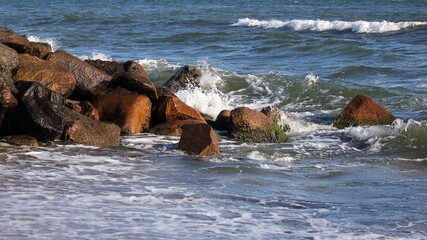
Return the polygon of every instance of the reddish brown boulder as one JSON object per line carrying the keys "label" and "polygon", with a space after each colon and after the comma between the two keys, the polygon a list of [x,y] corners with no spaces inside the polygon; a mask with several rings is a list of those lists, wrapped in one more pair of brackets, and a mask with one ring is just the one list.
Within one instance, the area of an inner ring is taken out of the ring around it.
{"label": "reddish brown boulder", "polygon": [[101,147],[112,146],[120,146],[120,129],[117,125],[103,122],[98,122],[69,109],[65,109],[65,126],[64,131],[61,138],[65,141]]}
{"label": "reddish brown boulder", "polygon": [[152,104],[148,97],[144,95],[130,94],[103,94],[98,97],[95,102],[94,105],[98,111],[100,116],[100,120],[114,123],[120,126],[122,133],[127,134],[135,134],[140,133],[149,128]]}
{"label": "reddish brown boulder", "polygon": [[51,90],[60,94],[65,97],[69,96],[74,90],[76,86],[76,80],[73,74],[64,68],[57,64],[43,60],[37,57],[26,54],[19,54],[20,63],[17,71],[14,77],[15,81],[24,81],[37,82],[41,85]]}
{"label": "reddish brown boulder", "polygon": [[213,129],[208,124],[204,123],[195,123],[197,124],[185,125],[182,128],[182,132],[180,140],[178,144],[178,149],[179,149],[188,153],[203,156],[212,156],[219,155],[220,151],[217,138],[215,133]]}
{"label": "reddish brown boulder", "polygon": [[199,120],[203,122],[206,122],[199,112],[193,108],[189,106],[180,100],[176,97],[165,96],[160,98],[154,111],[154,122],[157,124],[168,122],[176,120],[187,120],[191,119],[195,120]]}
{"label": "reddish brown boulder", "polygon": [[37,139],[34,137],[26,135],[11,135],[13,136],[8,136],[4,137],[4,141],[10,144],[22,146],[24,146],[39,147],[39,143]]}
{"label": "reddish brown boulder", "polygon": [[147,79],[149,79],[149,75],[148,74],[145,70],[141,65],[134,61],[128,61],[124,63],[124,67],[125,71],[130,73],[135,74],[139,76],[141,76]]}
{"label": "reddish brown boulder", "polygon": [[229,136],[234,139],[245,142],[271,142],[275,143],[286,142],[288,138],[281,127],[275,122],[271,119],[262,113],[245,107],[241,107],[233,110],[230,115]]}
{"label": "reddish brown boulder", "polygon": [[19,65],[19,57],[17,52],[11,48],[7,46],[0,43],[0,86],[4,86],[8,88],[11,92],[16,93],[17,91],[14,84],[13,78],[12,76],[16,69]]}
{"label": "reddish brown boulder", "polygon": [[48,54],[52,52],[52,48],[50,44],[49,43],[39,42],[30,42],[29,46],[25,47],[25,53],[39,58],[41,59],[45,59],[46,58]]}
{"label": "reddish brown boulder", "polygon": [[182,127],[186,125],[190,125],[200,123],[204,123],[199,120],[173,120],[175,121],[166,122],[158,125],[150,129],[149,130],[148,132],[158,135],[179,136],[181,135],[182,131]]}
{"label": "reddish brown boulder", "polygon": [[1,126],[5,113],[11,110],[16,107],[18,103],[17,100],[7,87],[2,86],[1,88],[0,86],[0,124]]}
{"label": "reddish brown boulder", "polygon": [[24,36],[19,35],[13,31],[2,26],[0,26],[0,43],[2,43],[16,50],[17,52],[22,53],[25,51],[25,47],[28,47],[30,43],[26,37]]}
{"label": "reddish brown boulder", "polygon": [[230,122],[230,118],[231,112],[230,110],[222,110],[218,115],[215,120],[214,125],[216,129],[223,131],[223,130],[227,130]]}
{"label": "reddish brown boulder", "polygon": [[90,98],[105,91],[108,85],[112,79],[112,76],[100,70],[62,50],[58,50],[48,55],[48,61],[58,64],[74,74],[77,84],[75,91],[73,94],[77,98],[81,99]]}
{"label": "reddish brown boulder", "polygon": [[353,126],[366,125],[381,125],[390,124],[394,121],[395,117],[387,110],[369,97],[365,95],[356,95],[350,102],[343,110],[334,121],[333,125],[340,129]]}
{"label": "reddish brown boulder", "polygon": [[188,88],[186,87],[190,86],[194,87],[199,85],[202,73],[201,70],[191,66],[185,65],[185,66],[179,69],[163,86],[170,88],[173,92],[177,92],[178,90]]}

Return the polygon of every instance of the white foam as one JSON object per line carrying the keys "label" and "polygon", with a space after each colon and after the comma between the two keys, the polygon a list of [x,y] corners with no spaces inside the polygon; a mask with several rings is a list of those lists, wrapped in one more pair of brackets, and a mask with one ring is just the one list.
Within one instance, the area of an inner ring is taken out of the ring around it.
{"label": "white foam", "polygon": [[50,44],[52,48],[52,51],[55,51],[59,49],[61,45],[61,43],[57,40],[54,38],[44,38],[32,35],[31,35],[27,37],[28,40],[32,42],[41,42]]}
{"label": "white foam", "polygon": [[286,21],[281,21],[276,19],[268,20],[269,21],[246,18],[240,19],[231,26],[246,26],[250,27],[273,28],[279,28],[286,27],[294,29],[296,31],[306,30],[322,32],[323,31],[329,31],[333,30],[340,31],[351,31],[357,33],[381,33],[397,31],[407,28],[419,26],[426,26],[427,22],[417,21],[392,22],[384,21],[337,21],[319,20],[297,19]]}
{"label": "white foam", "polygon": [[99,52],[92,52],[90,56],[84,55],[78,57],[82,60],[98,60],[109,61],[113,61],[113,60],[109,55]]}
{"label": "white foam", "polygon": [[135,61],[139,64],[149,73],[156,71],[164,71],[168,69],[175,69],[179,67],[181,67],[177,64],[172,64],[167,61],[168,60],[162,59],[151,59],[145,58],[147,59],[142,59]]}
{"label": "white foam", "polygon": [[305,81],[307,81],[307,85],[310,86],[316,85],[316,84],[319,80],[319,76],[314,75],[316,74],[310,73],[305,76]]}

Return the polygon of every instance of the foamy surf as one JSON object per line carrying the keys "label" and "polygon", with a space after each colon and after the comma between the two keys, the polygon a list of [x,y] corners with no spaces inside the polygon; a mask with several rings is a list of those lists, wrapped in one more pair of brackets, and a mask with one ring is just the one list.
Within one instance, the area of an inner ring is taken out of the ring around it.
{"label": "foamy surf", "polygon": [[28,40],[32,42],[40,42],[47,43],[51,45],[53,51],[54,51],[58,50],[61,46],[61,43],[57,40],[54,38],[45,38],[32,35],[31,35],[27,37]]}
{"label": "foamy surf", "polygon": [[398,31],[403,29],[420,26],[426,26],[427,22],[417,21],[392,22],[386,21],[337,21],[319,20],[299,19],[295,19],[287,21],[283,21],[275,19],[267,20],[260,20],[248,18],[239,19],[239,20],[231,26],[245,26],[250,27],[273,28],[281,28],[285,27],[290,28],[296,31],[301,31],[305,30],[321,32],[326,31],[351,31],[357,33],[382,33]]}

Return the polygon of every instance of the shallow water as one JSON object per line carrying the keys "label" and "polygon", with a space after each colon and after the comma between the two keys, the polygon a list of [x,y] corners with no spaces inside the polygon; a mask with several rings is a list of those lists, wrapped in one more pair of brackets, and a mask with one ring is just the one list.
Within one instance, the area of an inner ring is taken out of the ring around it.
{"label": "shallow water", "polygon": [[[187,155],[175,149],[179,138],[155,136],[146,134],[124,137],[120,148],[96,148],[79,145],[65,146],[57,142],[38,148],[15,147],[4,143],[0,145],[0,238],[11,239],[94,239],[167,239],[171,238],[222,239],[389,239],[424,239],[427,235],[427,144],[427,3],[423,1],[324,1],[320,3],[309,1],[274,1],[247,3],[243,1],[188,1],[184,3],[164,1],[71,1],[64,3],[45,1],[29,1],[9,2],[0,0],[0,24],[27,35],[34,41],[46,41],[79,57],[121,61],[134,59],[145,68],[154,82],[163,83],[181,66],[188,64],[195,65],[203,71],[201,87],[181,91],[176,94],[188,104],[213,117],[224,109],[231,109],[242,105],[258,109],[272,104],[283,110],[283,119],[291,128],[289,142],[282,144],[254,144],[233,142],[224,136],[220,144],[221,155],[204,159]],[[355,127],[339,130],[332,127],[331,122],[353,96],[360,93],[368,95],[399,117],[392,126]]]}

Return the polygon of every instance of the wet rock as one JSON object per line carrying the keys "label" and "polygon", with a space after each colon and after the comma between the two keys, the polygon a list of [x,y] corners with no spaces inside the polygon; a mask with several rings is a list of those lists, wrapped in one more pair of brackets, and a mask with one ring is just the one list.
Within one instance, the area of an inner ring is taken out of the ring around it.
{"label": "wet rock", "polygon": [[64,132],[61,138],[65,141],[101,147],[112,146],[120,146],[120,129],[117,125],[103,122],[98,122],[69,109],[65,109],[65,125]]}
{"label": "wet rock", "polygon": [[0,125],[1,125],[3,121],[4,115],[6,112],[11,110],[16,107],[18,103],[17,100],[7,87],[2,86],[1,88],[0,86]]}
{"label": "wet rock", "polygon": [[220,151],[217,138],[215,133],[211,126],[205,123],[197,123],[195,124],[184,125],[182,128],[182,132],[180,140],[178,144],[178,149],[179,149],[188,153],[203,156],[212,156],[219,155]]}
{"label": "wet rock", "polygon": [[15,81],[24,81],[37,82],[41,85],[51,90],[60,94],[65,97],[69,96],[74,90],[76,86],[76,80],[73,74],[61,66],[57,64],[47,61],[41,59],[37,57],[26,54],[19,54],[19,59],[20,61],[18,69],[14,77]]}
{"label": "wet rock", "polygon": [[81,108],[80,114],[81,114],[92,119],[99,122],[100,118],[98,110],[89,102],[87,101],[83,101],[79,103],[79,105]]}
{"label": "wet rock", "polygon": [[230,122],[230,118],[231,112],[230,110],[222,110],[218,115],[215,120],[214,124],[215,128],[222,131],[227,130]]}
{"label": "wet rock", "polygon": [[333,125],[337,128],[341,129],[347,127],[365,125],[380,125],[391,124],[396,117],[387,110],[372,99],[365,95],[356,95],[350,102],[342,111],[334,121]]}
{"label": "wet rock", "polygon": [[204,123],[199,120],[173,120],[175,121],[166,122],[158,125],[153,128],[149,129],[148,133],[152,133],[158,135],[179,136],[181,135],[182,131],[182,127],[186,125],[190,125],[200,123]]}
{"label": "wet rock", "polygon": [[241,107],[233,110],[230,115],[229,136],[234,139],[244,142],[266,142],[275,143],[286,142],[288,138],[281,127],[271,119],[262,113],[245,107]]}
{"label": "wet rock", "polygon": [[114,123],[120,126],[122,133],[127,134],[135,134],[140,133],[149,128],[150,123],[152,103],[148,97],[144,95],[130,94],[103,94],[98,97],[95,102],[94,105],[98,110],[101,120]]}
{"label": "wet rock", "polygon": [[30,42],[28,46],[24,48],[25,50],[24,52],[29,55],[37,57],[41,59],[46,59],[47,55],[52,52],[52,48],[50,44],[49,43],[39,42]]}
{"label": "wet rock", "polygon": [[156,90],[159,98],[162,97],[168,97],[166,96],[172,97],[176,97],[176,96],[169,88],[155,84]]}
{"label": "wet rock", "polygon": [[10,144],[22,146],[24,146],[39,147],[39,143],[37,139],[34,137],[26,135],[11,135],[13,136],[8,136],[4,137],[4,141]]}
{"label": "wet rock", "polygon": [[167,87],[173,91],[173,92],[177,92],[178,90],[187,88],[189,86],[195,87],[199,86],[200,81],[202,73],[201,70],[191,66],[185,65],[185,66],[179,69],[163,86]]}
{"label": "wet rock", "polygon": [[2,43],[14,49],[19,53],[23,53],[25,51],[25,47],[29,47],[30,43],[26,37],[18,34],[13,31],[2,26],[0,26],[0,43]]}
{"label": "wet rock", "polygon": [[18,105],[8,114],[3,123],[2,130],[10,135],[22,134],[34,136],[43,141],[56,139],[62,133],[64,126],[64,120],[65,100],[61,95],[50,90],[36,83],[24,82],[19,82],[17,85],[19,92],[17,97]]}
{"label": "wet rock", "polygon": [[13,74],[16,70],[19,65],[19,57],[17,52],[13,49],[7,46],[0,43],[0,86],[4,86],[8,88],[11,92],[16,93],[17,89],[15,87],[13,79]]}
{"label": "wet rock", "polygon": [[205,122],[204,118],[200,114],[198,111],[184,103],[176,97],[165,96],[160,98],[154,111],[154,121],[155,125],[176,120],[199,120]]}
{"label": "wet rock", "polygon": [[124,63],[124,68],[126,72],[138,75],[139,76],[141,76],[147,79],[149,79],[148,73],[145,70],[141,65],[134,61],[128,61]]}
{"label": "wet rock", "polygon": [[112,76],[102,71],[62,50],[58,50],[48,55],[48,61],[58,64],[74,74],[77,84],[75,91],[73,94],[74,98],[82,100],[89,99],[95,96],[95,95],[103,93],[112,79]]}
{"label": "wet rock", "polygon": [[284,124],[283,121],[281,113],[281,110],[276,107],[270,106],[266,107],[265,107],[260,111],[264,114],[271,119],[280,126],[282,127],[283,131],[287,132],[290,131],[290,127],[288,124]]}
{"label": "wet rock", "polygon": [[113,61],[107,61],[96,59],[98,60],[85,60],[85,62],[106,73],[113,77],[116,77],[121,75],[125,72],[124,65],[124,64],[119,62]]}

